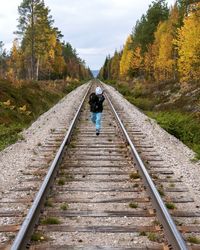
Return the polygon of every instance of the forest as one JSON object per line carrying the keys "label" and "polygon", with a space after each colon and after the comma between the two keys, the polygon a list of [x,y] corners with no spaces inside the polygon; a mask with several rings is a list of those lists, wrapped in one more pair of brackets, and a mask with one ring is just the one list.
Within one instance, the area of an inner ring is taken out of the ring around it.
{"label": "forest", "polygon": [[72,79],[75,80],[81,80],[91,78],[92,74],[89,68],[87,68],[84,61],[78,56],[76,51],[70,43],[62,41],[63,36],[57,27],[54,27],[54,21],[49,9],[42,0],[23,0],[18,9],[19,16],[18,23],[15,33],[16,37],[13,42],[13,45],[9,53],[5,50],[3,41],[0,41],[0,79],[5,79],[13,83],[17,84],[24,80],[50,80],[59,79],[68,80]]}
{"label": "forest", "polygon": [[139,108],[149,116],[157,121],[159,125],[191,148],[196,152],[196,160],[200,159],[200,24],[200,2],[195,0],[177,0],[172,8],[168,8],[165,0],[158,0],[152,2],[147,11],[136,23],[133,28],[131,34],[129,34],[122,50],[116,51],[113,56],[107,56],[98,76],[102,80],[113,85],[133,104]]}
{"label": "forest", "polygon": [[161,0],[157,1],[153,1],[146,13],[136,23],[131,34],[129,35],[122,51],[115,51],[114,56],[113,57],[107,56],[104,64],[100,71],[99,76],[102,79],[106,80],[110,79],[112,80],[116,79],[127,80],[127,81],[136,77],[145,78],[146,80],[158,82],[163,81],[181,81],[182,83],[187,82],[198,82],[200,78],[200,22],[200,5],[199,1],[177,0],[174,6],[169,9],[165,0]]}

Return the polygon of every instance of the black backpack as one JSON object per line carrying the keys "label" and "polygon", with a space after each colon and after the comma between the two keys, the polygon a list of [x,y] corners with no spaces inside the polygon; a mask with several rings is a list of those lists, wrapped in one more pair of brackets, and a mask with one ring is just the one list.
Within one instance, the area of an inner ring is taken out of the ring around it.
{"label": "black backpack", "polygon": [[95,93],[91,93],[89,97],[90,110],[91,112],[95,112],[98,111],[99,107],[99,104],[98,99]]}

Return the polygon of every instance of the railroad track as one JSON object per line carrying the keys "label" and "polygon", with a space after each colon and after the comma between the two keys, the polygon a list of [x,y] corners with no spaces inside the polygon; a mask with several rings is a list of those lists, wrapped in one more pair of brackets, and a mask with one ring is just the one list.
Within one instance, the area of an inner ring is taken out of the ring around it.
{"label": "railroad track", "polygon": [[[118,104],[114,104],[118,112],[112,111],[113,105],[107,97],[103,114],[102,131],[100,136],[96,136],[94,127],[89,118],[89,110],[86,93],[86,101],[83,100],[71,126],[72,132],[69,130],[59,149],[55,159],[51,164],[50,169],[40,190],[20,230],[18,225],[7,225],[1,228],[2,233],[20,231],[12,244],[8,243],[3,245],[1,249],[24,249],[28,247],[32,249],[108,249],[112,250],[137,249],[200,249],[185,242],[188,233],[200,233],[199,226],[191,225],[190,218],[200,217],[199,213],[177,210],[170,212],[175,218],[186,217],[187,225],[179,221],[178,226],[180,234],[163,203],[172,202],[177,205],[192,202],[193,200],[183,195],[184,188],[175,187],[173,183],[180,183],[182,180],[174,180],[172,171],[162,164],[162,159],[154,150],[151,144],[145,141],[145,137],[138,127],[134,126],[133,121],[127,117]],[[59,145],[63,134],[57,131],[53,140],[47,145],[51,148]],[[4,218],[18,216],[12,211],[4,214]],[[47,169],[41,169],[37,174],[43,177]],[[33,189],[38,190],[40,181],[39,180]],[[45,148],[46,156],[51,152],[49,148]],[[121,117],[127,129],[126,131],[121,122],[119,116]],[[125,139],[127,131],[130,136]],[[164,196],[162,201],[159,193]],[[135,149],[140,152],[140,158]],[[153,182],[157,185],[157,192]],[[27,191],[31,188],[27,184]],[[147,172],[152,176],[152,181]],[[20,188],[15,192],[21,192]],[[30,201],[34,198],[31,196]]]}

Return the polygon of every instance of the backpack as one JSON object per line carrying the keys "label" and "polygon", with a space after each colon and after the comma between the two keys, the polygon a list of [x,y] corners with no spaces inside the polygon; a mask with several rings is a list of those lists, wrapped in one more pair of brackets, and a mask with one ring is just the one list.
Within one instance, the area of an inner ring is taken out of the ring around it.
{"label": "backpack", "polygon": [[98,111],[99,107],[99,104],[98,99],[95,93],[91,93],[89,97],[89,101],[90,107],[91,112],[95,112]]}

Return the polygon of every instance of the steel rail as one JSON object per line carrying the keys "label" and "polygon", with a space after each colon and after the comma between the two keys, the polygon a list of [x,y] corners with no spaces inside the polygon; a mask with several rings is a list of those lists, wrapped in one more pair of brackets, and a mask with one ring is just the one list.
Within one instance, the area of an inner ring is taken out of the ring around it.
{"label": "steel rail", "polygon": [[27,249],[28,243],[29,245],[30,238],[35,226],[39,220],[39,216],[44,205],[44,203],[57,174],[59,166],[59,164],[61,161],[67,144],[69,143],[71,136],[73,130],[79,117],[81,109],[91,87],[90,83],[89,86],[74,117],[72,121],[65,137],[60,147],[57,152],[55,157],[43,182],[30,209],[13,243],[11,247],[11,250],[20,250]]}
{"label": "steel rail", "polygon": [[137,167],[145,183],[145,185],[149,191],[149,193],[153,202],[153,205],[157,213],[157,215],[159,219],[163,226],[166,235],[169,242],[173,248],[173,249],[178,250],[186,250],[188,249],[186,244],[180,233],[176,227],[176,226],[163,201],[152,180],[136,149],[131,140],[126,130],[115,109],[110,99],[106,93],[105,92],[105,96],[110,106],[112,111],[118,122],[125,138],[129,145],[134,158],[137,164]]}

